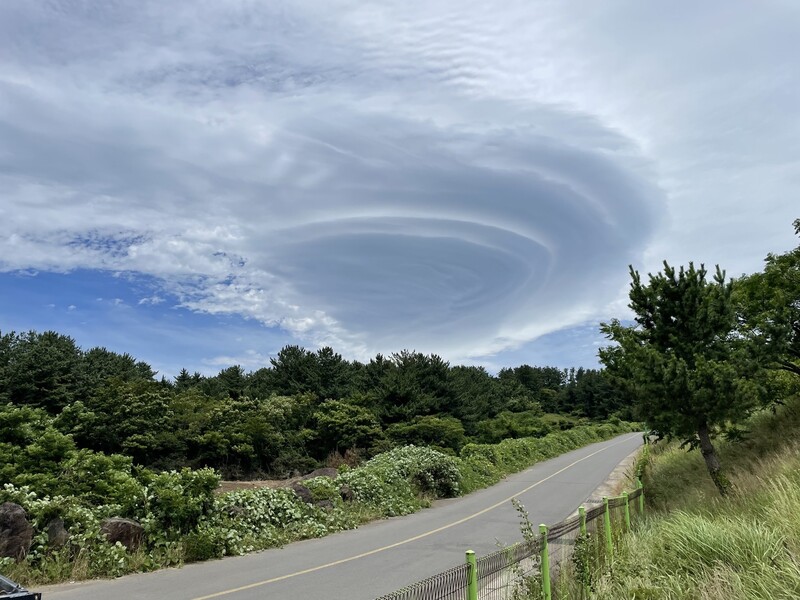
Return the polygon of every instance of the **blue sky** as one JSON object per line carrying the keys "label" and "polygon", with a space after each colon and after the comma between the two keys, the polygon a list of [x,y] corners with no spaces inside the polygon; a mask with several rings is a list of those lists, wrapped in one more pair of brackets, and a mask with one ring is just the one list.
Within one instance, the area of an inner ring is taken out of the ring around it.
{"label": "blue sky", "polygon": [[250,2],[32,2],[7,0],[0,9],[0,330],[53,329],[70,334],[85,348],[100,345],[133,354],[171,377],[182,367],[210,374],[233,363],[256,369],[285,344],[328,345],[358,360],[406,348],[438,353],[455,363],[484,364],[493,369],[516,364],[595,365],[599,320],[626,316],[627,266],[656,271],[662,261],[719,263],[733,275],[757,270],[766,254],[795,246],[790,222],[800,215],[800,87],[795,57],[800,53],[800,5],[789,0],[645,3],[628,0],[566,3],[551,1],[463,2]]}

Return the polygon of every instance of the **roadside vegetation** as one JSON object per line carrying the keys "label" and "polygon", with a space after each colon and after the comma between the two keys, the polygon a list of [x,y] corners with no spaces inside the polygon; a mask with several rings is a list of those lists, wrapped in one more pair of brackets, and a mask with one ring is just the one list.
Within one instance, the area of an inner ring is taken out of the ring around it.
{"label": "roadside vegetation", "polygon": [[[53,332],[0,334],[0,500],[24,508],[15,549],[0,561],[0,572],[29,585],[122,574],[249,552],[354,527],[373,519],[411,513],[438,498],[456,496],[495,483],[505,475],[577,447],[631,430],[630,414],[610,378],[598,371],[523,366],[493,375],[477,367],[452,367],[438,357],[406,352],[364,363],[347,361],[327,347],[313,353],[294,346],[284,348],[267,367],[250,373],[233,366],[210,378],[184,371],[173,381],[159,379],[148,364],[98,347],[84,352],[70,337]],[[326,466],[325,475],[297,482],[293,487],[246,489],[220,494],[220,479],[282,479],[312,471]],[[33,526],[31,543],[26,542],[26,520]]]}
{"label": "roadside vegetation", "polygon": [[[97,577],[108,577],[230,555],[238,555],[351,528],[373,519],[413,513],[438,498],[456,496],[495,483],[507,474],[590,443],[600,441],[634,429],[629,423],[617,422],[613,424],[585,425],[535,438],[510,440],[494,445],[467,444],[458,457],[425,447],[402,446],[380,454],[353,469],[342,463],[335,477],[320,476],[302,482],[311,495],[304,498],[291,488],[239,490],[216,495],[219,476],[211,469],[171,471],[159,473],[131,468],[130,460],[99,477],[87,477],[85,485],[69,495],[69,482],[56,496],[39,495],[29,487],[6,484],[0,492],[0,502],[13,502],[25,508],[36,530],[33,546],[23,560],[0,559],[0,572],[29,585]],[[123,543],[109,544],[102,530],[103,519],[128,516],[143,526],[143,536],[135,548],[128,548]],[[52,521],[59,520],[69,532],[69,539],[53,540]],[[108,483],[114,483],[113,492],[105,495]]]}
{"label": "roadside vegetation", "polygon": [[747,437],[739,442],[723,441],[719,444],[720,459],[731,466],[728,472],[732,493],[722,498],[707,475],[702,458],[695,453],[688,453],[676,443],[654,445],[645,474],[649,515],[631,535],[624,537],[615,555],[613,567],[595,583],[593,598],[604,600],[623,598],[634,600],[787,600],[797,598],[800,593],[800,443],[796,435],[800,425],[800,398],[796,397],[785,405],[756,415],[747,424]]}
{"label": "roadside vegetation", "polygon": [[[622,538],[612,561],[590,565],[582,573],[592,573],[591,597],[602,600],[625,598],[633,600],[759,600],[800,598],[800,385],[800,246],[781,255],[768,255],[764,271],[727,282],[719,267],[712,281],[707,281],[704,266],[675,269],[664,263],[664,273],[650,274],[647,284],[633,268],[630,297],[636,323],[628,326],[616,321],[601,326],[614,345],[600,351],[601,360],[634,400],[633,410],[659,438],[643,465],[648,513],[631,534]],[[800,219],[794,222],[795,232],[800,236]]]}

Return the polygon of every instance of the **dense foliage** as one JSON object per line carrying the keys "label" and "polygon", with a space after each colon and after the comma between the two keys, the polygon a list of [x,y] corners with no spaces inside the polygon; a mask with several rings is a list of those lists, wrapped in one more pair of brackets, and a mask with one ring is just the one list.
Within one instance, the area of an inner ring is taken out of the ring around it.
{"label": "dense foliage", "polygon": [[[791,251],[781,254],[769,254],[765,260],[765,267],[763,271],[739,278],[735,283],[734,298],[740,330],[753,344],[765,361],[782,370],[800,378],[800,245]],[[795,232],[800,236],[800,218],[794,221]]]}
{"label": "dense foliage", "polygon": [[[67,446],[109,455],[118,454],[128,457],[134,465],[163,469],[212,467],[227,478],[282,477],[316,468],[330,456],[354,449],[367,457],[402,444],[428,445],[456,454],[468,442],[494,443],[504,439],[546,435],[550,431],[572,427],[582,419],[603,419],[613,414],[629,419],[629,407],[613,382],[601,371],[524,366],[502,370],[496,377],[479,367],[451,366],[437,356],[404,351],[387,358],[379,355],[366,364],[346,360],[328,347],[312,352],[292,345],[282,349],[267,367],[248,373],[236,365],[209,378],[183,370],[173,381],[157,380],[150,365],[99,347],[84,352],[70,337],[53,332],[0,334],[0,404],[28,411],[13,414],[29,423],[27,431],[37,444],[52,444],[47,450],[31,449],[58,461]],[[23,444],[8,421],[8,435],[2,438],[9,448]],[[54,417],[44,438],[44,416]],[[32,472],[14,457],[15,469]]]}

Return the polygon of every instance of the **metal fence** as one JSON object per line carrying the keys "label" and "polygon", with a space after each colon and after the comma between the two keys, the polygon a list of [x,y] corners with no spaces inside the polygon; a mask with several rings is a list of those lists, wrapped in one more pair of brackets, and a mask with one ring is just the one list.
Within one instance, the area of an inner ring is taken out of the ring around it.
{"label": "metal fence", "polygon": [[377,600],[533,600],[539,598],[546,600],[585,600],[589,598],[591,585],[613,559],[614,550],[620,539],[644,513],[644,492],[641,481],[637,479],[637,489],[614,498],[604,498],[602,502],[581,507],[576,515],[549,527],[540,524],[539,531],[526,532],[524,541],[476,559],[472,551],[467,551],[467,561],[463,564],[384,596]]}

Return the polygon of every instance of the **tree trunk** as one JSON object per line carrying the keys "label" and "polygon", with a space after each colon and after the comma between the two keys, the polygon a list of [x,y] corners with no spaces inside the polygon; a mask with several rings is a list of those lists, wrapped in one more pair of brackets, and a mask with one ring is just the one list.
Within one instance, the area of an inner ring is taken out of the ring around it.
{"label": "tree trunk", "polygon": [[721,496],[726,496],[728,492],[729,483],[722,473],[720,462],[710,438],[708,423],[703,422],[699,427],[697,432],[699,437],[701,453],[705,461],[709,473]]}

